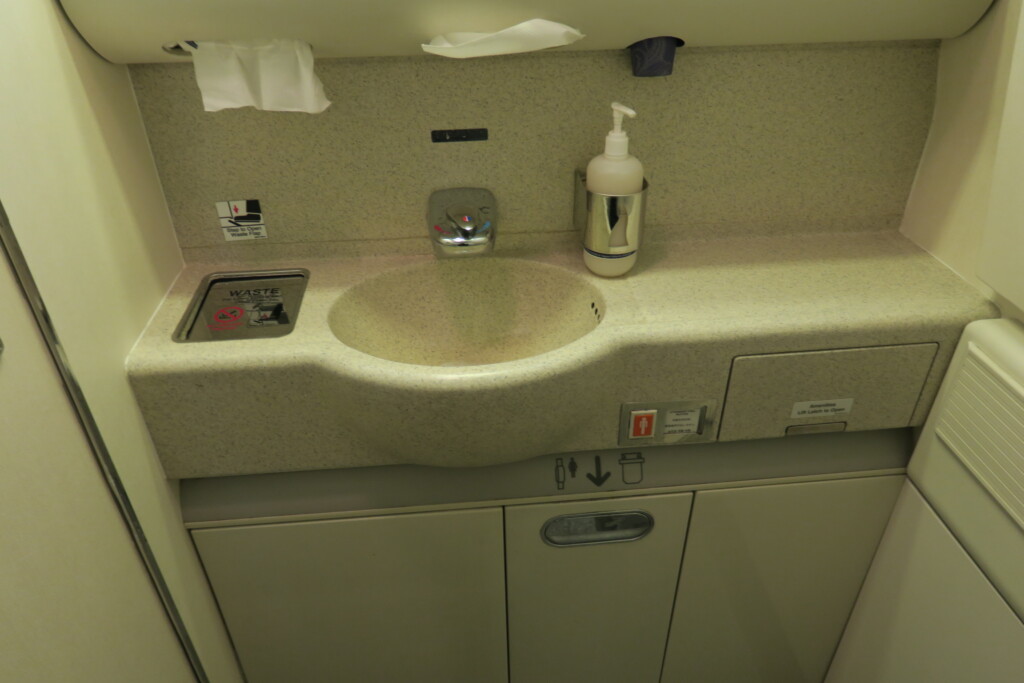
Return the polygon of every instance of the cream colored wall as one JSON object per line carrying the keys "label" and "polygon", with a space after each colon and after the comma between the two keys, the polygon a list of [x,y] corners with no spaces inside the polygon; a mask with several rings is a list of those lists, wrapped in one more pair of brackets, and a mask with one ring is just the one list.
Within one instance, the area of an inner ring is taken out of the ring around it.
{"label": "cream colored wall", "polygon": [[[1006,93],[1002,120],[993,167],[991,192],[984,238],[978,257],[978,272],[980,277],[1003,297],[1014,302],[1019,308],[1024,308],[1024,280],[1021,276],[1021,255],[1024,251],[1024,194],[1021,190],[1024,179],[1024,157],[1020,154],[1024,146],[1024,22],[1018,22],[1014,51]],[[1024,315],[1017,309],[1017,318],[1024,321]],[[1013,314],[1004,310],[1009,317]]]}
{"label": "cream colored wall", "polygon": [[[431,191],[446,187],[483,186],[496,193],[502,235],[572,232],[573,172],[601,150],[611,123],[610,101],[621,100],[640,113],[627,123],[631,151],[643,161],[651,186],[646,215],[647,227],[677,239],[812,232],[895,230],[899,223],[927,135],[933,108],[938,44],[929,42],[682,49],[677,55],[674,74],[665,78],[634,78],[626,51],[552,52],[470,60],[431,57],[319,60],[315,67],[333,104],[322,115],[236,110],[204,113],[191,64],[132,65],[130,71],[181,245],[185,248],[222,248],[229,259],[294,243],[425,238],[424,210]],[[268,240],[225,242],[215,210],[216,201],[259,198],[267,222]],[[430,141],[432,129],[487,127],[488,141],[437,144]]]}
{"label": "cream colored wall", "polygon": [[[206,667],[215,681],[239,680],[237,667],[198,562],[179,519],[175,492],[165,479],[125,378],[124,358],[181,266],[181,258],[125,67],[108,64],[92,53],[67,25],[56,3],[36,0],[6,0],[0,3],[0,64],[4,65],[0,89],[0,194],[76,374]],[[42,583],[33,590],[47,590]]]}
{"label": "cream colored wall", "polygon": [[934,118],[912,191],[908,200],[901,231],[987,295],[996,299],[1002,308],[1007,308],[976,275],[976,266],[982,233],[986,222],[993,165],[1022,0],[999,0],[978,25],[964,36],[943,41],[940,49],[938,83]]}
{"label": "cream colored wall", "polygon": [[0,358],[0,455],[3,459],[3,475],[0,479],[0,640],[0,680],[23,683],[69,681],[80,683],[105,683],[112,680],[182,683],[194,680],[191,669],[85,439],[45,345],[7,263],[0,252],[0,317],[5,348]]}

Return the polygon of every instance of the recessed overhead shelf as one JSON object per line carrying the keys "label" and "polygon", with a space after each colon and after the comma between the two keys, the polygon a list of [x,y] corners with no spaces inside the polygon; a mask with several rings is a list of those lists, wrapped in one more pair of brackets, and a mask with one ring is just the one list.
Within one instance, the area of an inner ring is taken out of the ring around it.
{"label": "recessed overhead shelf", "polygon": [[493,32],[535,17],[569,24],[587,35],[566,50],[616,50],[653,36],[674,36],[685,40],[689,47],[930,39],[956,37],[971,28],[990,6],[992,0],[678,0],[636,0],[627,6],[612,2],[596,3],[591,0],[550,0],[539,15],[537,3],[520,0],[383,0],[374,3],[334,0],[285,0],[258,2],[251,0],[217,0],[177,2],[162,0],[62,0],[63,8],[83,37],[105,58],[116,63],[174,62],[188,58],[165,51],[163,46],[186,40],[301,39],[312,45],[317,58],[421,55],[421,45],[436,35],[456,31]]}

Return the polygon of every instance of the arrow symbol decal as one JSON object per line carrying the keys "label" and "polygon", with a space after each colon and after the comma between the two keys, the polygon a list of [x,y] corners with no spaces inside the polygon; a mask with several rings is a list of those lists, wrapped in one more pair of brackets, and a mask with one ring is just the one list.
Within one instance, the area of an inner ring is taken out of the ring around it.
{"label": "arrow symbol decal", "polygon": [[597,487],[601,487],[608,479],[611,475],[611,471],[602,473],[601,461],[600,456],[595,456],[595,474],[587,473],[586,475]]}

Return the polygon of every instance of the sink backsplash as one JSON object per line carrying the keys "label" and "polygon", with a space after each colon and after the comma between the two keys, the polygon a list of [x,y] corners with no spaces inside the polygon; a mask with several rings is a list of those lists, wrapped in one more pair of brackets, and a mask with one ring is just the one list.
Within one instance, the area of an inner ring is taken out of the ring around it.
{"label": "sink backsplash", "polygon": [[[651,184],[647,224],[683,237],[794,232],[884,230],[898,227],[929,127],[934,103],[938,50],[936,41],[837,45],[681,49],[672,77],[633,78],[626,52],[555,52],[474,60],[449,60],[433,57],[320,60],[315,67],[334,105],[321,115],[258,112],[251,109],[204,113],[190,64],[131,66],[131,75],[181,246],[272,249],[280,244],[422,237],[427,197],[433,190],[457,186],[489,187],[497,195],[505,234],[571,231],[574,169],[602,150],[611,100],[622,100],[640,113],[630,124],[631,151],[643,161]],[[269,239],[225,244],[215,202],[258,198],[265,218]],[[487,141],[432,143],[432,129],[488,128]]]}

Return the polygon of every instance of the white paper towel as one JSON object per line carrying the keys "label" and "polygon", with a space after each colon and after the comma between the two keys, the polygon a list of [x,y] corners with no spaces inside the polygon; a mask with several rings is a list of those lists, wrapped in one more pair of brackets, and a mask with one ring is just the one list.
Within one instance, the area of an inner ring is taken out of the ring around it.
{"label": "white paper towel", "polygon": [[570,26],[542,19],[532,19],[495,33],[452,33],[436,36],[429,43],[421,46],[423,50],[429,53],[452,58],[465,58],[519,53],[540,50],[570,44],[584,37],[582,33]]}
{"label": "white paper towel", "polygon": [[323,112],[330,104],[324,94],[322,83],[313,71],[313,57],[309,44],[296,40],[275,39],[271,40],[218,42],[197,41],[194,48],[190,45],[197,82],[201,91],[205,110],[210,111],[251,106],[261,110],[315,113]]}

